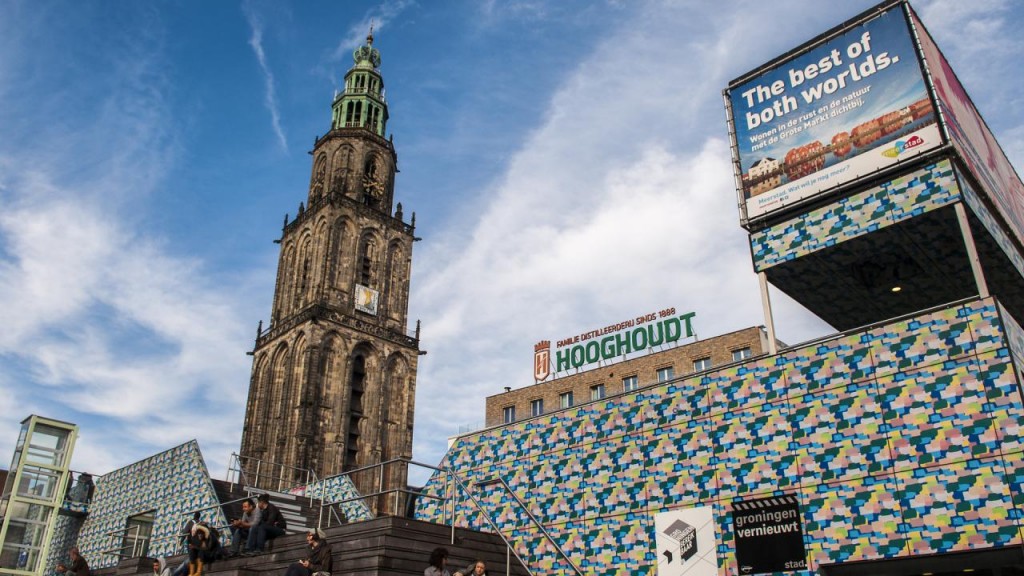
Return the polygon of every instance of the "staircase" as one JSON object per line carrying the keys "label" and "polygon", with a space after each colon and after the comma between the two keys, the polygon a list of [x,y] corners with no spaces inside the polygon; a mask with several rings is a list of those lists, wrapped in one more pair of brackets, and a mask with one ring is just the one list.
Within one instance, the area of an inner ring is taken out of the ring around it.
{"label": "staircase", "polygon": [[319,500],[311,500],[307,497],[244,486],[220,480],[213,480],[214,488],[225,515],[228,519],[240,518],[242,514],[241,501],[249,497],[255,502],[259,494],[267,493],[270,497],[270,502],[280,510],[287,523],[286,534],[304,533],[317,527],[319,518],[321,505]]}
{"label": "staircase", "polygon": [[[455,543],[451,544],[452,532],[450,527],[400,517],[383,517],[326,529],[327,541],[332,547],[334,564],[331,576],[422,576],[431,552],[437,546],[443,546],[449,550],[448,568],[453,573],[477,559],[485,560],[490,574],[504,574],[506,570],[506,546],[500,536],[459,528],[455,529]],[[275,540],[273,551],[255,557],[239,557],[218,561],[208,566],[203,575],[216,576],[281,576],[289,565],[308,556],[309,550],[303,534],[290,533]],[[151,572],[150,563],[129,559],[117,568],[93,571],[98,576],[126,576]],[[514,555],[510,555],[509,575],[526,576],[531,573],[520,564]],[[170,565],[176,567],[185,559],[184,555],[169,558]]]}

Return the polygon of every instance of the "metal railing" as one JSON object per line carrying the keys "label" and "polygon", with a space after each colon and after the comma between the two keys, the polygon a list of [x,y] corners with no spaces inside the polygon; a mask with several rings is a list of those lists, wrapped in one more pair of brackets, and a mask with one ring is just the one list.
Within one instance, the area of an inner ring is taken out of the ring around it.
{"label": "metal railing", "polygon": [[490,484],[500,484],[513,498],[527,516],[538,528],[543,535],[572,568],[577,575],[582,576],[583,573],[580,570],[564,551],[561,547],[547,531],[542,524],[530,511],[526,505],[504,480],[505,479],[495,476],[477,484],[483,486]]}
{"label": "metal railing", "polygon": [[[179,520],[177,525],[182,526],[182,530],[174,534],[167,535],[157,538],[150,539],[150,544],[154,545],[170,540],[181,540],[180,544],[183,553],[188,553],[188,548],[187,542],[188,534],[185,533],[184,528],[197,512],[201,517],[203,512],[209,510],[215,510],[219,508],[223,510],[223,506],[234,504],[248,499],[250,497],[243,497],[237,499],[211,505],[180,513]],[[223,546],[223,540],[226,534],[230,535],[231,524],[229,523],[222,525],[216,525],[210,524],[210,526],[217,529],[220,534]]]}
{"label": "metal railing", "polygon": [[[450,543],[454,545],[456,538],[456,513],[460,490],[476,509],[493,532],[504,542],[506,549],[506,574],[510,572],[510,559],[513,554],[530,575],[534,574],[528,564],[518,553],[510,540],[495,522],[488,511],[465,482],[452,469],[445,467],[438,467],[404,458],[398,458],[354,469],[338,476],[347,476],[354,486],[351,476],[377,470],[378,491],[335,500],[322,497],[320,522],[317,527],[324,527],[322,521],[324,507],[332,511],[337,506],[356,501],[371,499],[387,495],[397,495],[391,499],[393,515],[399,516],[398,504],[404,499],[398,496],[434,499],[441,502],[442,524],[450,526]],[[433,471],[443,476],[435,480],[442,480],[440,485],[444,487],[444,495],[440,496],[428,493],[412,491],[407,488],[384,488],[385,468],[391,465],[415,466]],[[481,487],[491,484],[500,484],[513,498],[517,504],[537,527],[543,536],[569,565],[578,576],[584,575],[581,571],[535,516],[529,510],[526,505],[501,477],[493,477],[476,484]]]}
{"label": "metal railing", "polygon": [[[253,457],[244,457],[232,452],[229,462],[227,474],[227,481],[231,483],[232,491],[235,484],[257,490],[262,489],[285,493],[298,488],[304,488],[319,481],[315,472],[309,469],[276,463]],[[296,471],[303,480],[294,480]],[[293,473],[290,477],[286,475],[289,471]],[[314,501],[310,496],[310,506]]]}
{"label": "metal railing", "polygon": [[[148,553],[148,547],[151,540],[148,536],[144,537],[140,536],[140,531],[142,526],[137,525],[135,526],[118,529],[102,533],[101,536],[108,536],[117,537],[116,541],[120,545],[114,545],[110,548],[101,550],[101,554],[108,555],[117,555],[119,559],[140,557]],[[131,539],[131,545],[126,544],[130,532],[135,532]],[[125,551],[130,548],[131,550],[130,554],[125,554]]]}

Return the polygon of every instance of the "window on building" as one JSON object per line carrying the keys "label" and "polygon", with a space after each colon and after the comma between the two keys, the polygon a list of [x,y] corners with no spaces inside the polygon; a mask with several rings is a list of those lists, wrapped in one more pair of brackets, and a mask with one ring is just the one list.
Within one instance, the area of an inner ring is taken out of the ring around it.
{"label": "window on building", "polygon": [[507,406],[503,408],[503,422],[507,424],[515,422],[516,416],[515,406]]}
{"label": "window on building", "polygon": [[732,361],[738,361],[743,360],[752,357],[752,352],[750,347],[740,349],[732,351]]}
{"label": "window on building", "polygon": [[573,391],[570,391],[559,394],[559,408],[567,408],[572,407],[574,403],[573,398]]}
{"label": "window on building", "polygon": [[712,365],[710,357],[701,358],[694,361],[694,372],[699,372],[704,371],[710,369]]}
{"label": "window on building", "polygon": [[599,400],[604,399],[606,395],[605,386],[604,384],[598,384],[590,387],[590,396],[591,400]]}
{"label": "window on building", "polygon": [[629,392],[638,389],[638,377],[635,375],[623,378],[623,388],[625,392]]}
{"label": "window on building", "polygon": [[149,550],[149,542],[151,538],[155,516],[155,511],[149,511],[128,518],[122,542],[122,548],[120,552],[122,558],[135,558],[148,556]]}
{"label": "window on building", "polygon": [[671,365],[667,367],[659,368],[657,371],[657,382],[665,382],[670,380],[674,378],[674,369]]}
{"label": "window on building", "polygon": [[544,412],[543,399],[535,399],[531,401],[531,416],[541,416]]}

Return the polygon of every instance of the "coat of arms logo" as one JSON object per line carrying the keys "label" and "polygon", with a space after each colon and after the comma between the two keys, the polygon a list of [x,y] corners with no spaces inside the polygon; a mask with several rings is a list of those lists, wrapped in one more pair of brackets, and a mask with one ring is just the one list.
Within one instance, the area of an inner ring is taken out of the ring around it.
{"label": "coat of arms logo", "polygon": [[550,340],[545,340],[535,344],[534,369],[534,376],[537,383],[545,380],[551,375],[550,364]]}

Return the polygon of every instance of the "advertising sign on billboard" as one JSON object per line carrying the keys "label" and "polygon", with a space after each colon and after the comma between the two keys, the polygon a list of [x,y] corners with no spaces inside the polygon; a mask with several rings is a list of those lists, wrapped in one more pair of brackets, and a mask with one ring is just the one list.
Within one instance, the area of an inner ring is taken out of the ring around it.
{"label": "advertising sign on billboard", "polygon": [[730,131],[735,143],[734,161],[739,166],[745,219],[754,219],[871,174],[935,148],[942,143],[906,17],[899,4],[794,57],[773,65],[754,77],[739,81],[725,90],[730,110]]}
{"label": "advertising sign on billboard", "polygon": [[931,74],[943,118],[953,144],[970,171],[980,183],[987,197],[992,200],[1000,213],[1012,228],[1012,234],[1024,243],[1024,185],[970,99],[962,85],[916,15],[912,12],[913,23],[918,30],[924,57]]}
{"label": "advertising sign on billboard", "polygon": [[803,570],[807,567],[801,518],[798,500],[792,496],[781,496],[732,503],[732,513],[737,561],[741,575]]}

